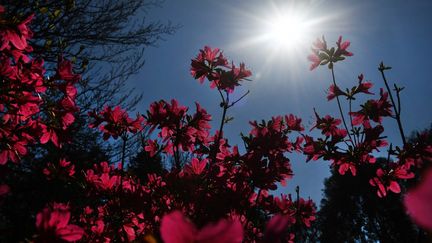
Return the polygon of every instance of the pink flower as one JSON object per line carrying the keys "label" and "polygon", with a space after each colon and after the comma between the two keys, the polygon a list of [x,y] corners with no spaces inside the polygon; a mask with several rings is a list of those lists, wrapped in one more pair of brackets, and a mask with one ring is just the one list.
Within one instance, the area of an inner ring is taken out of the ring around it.
{"label": "pink flower", "polygon": [[316,207],[314,203],[311,199],[306,200],[302,198],[300,198],[298,202],[293,202],[298,205],[298,209],[297,216],[298,214],[303,224],[307,227],[311,227],[311,222],[315,220],[317,218],[315,217],[316,211]]}
{"label": "pink flower", "polygon": [[52,174],[57,175],[64,175],[68,177],[72,177],[75,173],[75,165],[74,165],[69,161],[65,160],[67,159],[61,158],[57,165],[55,165],[52,163],[47,163],[47,167],[45,169],[44,167],[43,173],[48,177],[46,178],[51,179],[52,175]]}
{"label": "pink flower", "polygon": [[292,130],[293,131],[299,131],[299,132],[304,130],[304,128],[301,123],[302,121],[302,119],[293,115],[294,114],[288,114],[290,115],[285,115],[285,121],[288,129]]}
{"label": "pink flower", "polygon": [[342,42],[342,37],[341,35],[338,39],[338,41],[336,43],[338,48],[335,53],[335,56],[353,56],[353,53],[352,53],[346,50],[350,46],[350,42],[348,41],[346,41]]}
{"label": "pink flower", "polygon": [[228,65],[228,62],[218,48],[213,49],[209,46],[205,46],[204,49],[201,49],[200,52],[196,58],[192,60],[191,65],[191,73],[194,78],[199,80],[202,85],[206,77],[211,79],[213,69],[219,66],[223,67]]}
{"label": "pink flower", "polygon": [[36,216],[36,227],[40,232],[39,237],[43,243],[54,239],[63,240],[69,242],[77,241],[81,239],[85,231],[80,227],[73,224],[69,224],[70,219],[71,215],[68,206],[64,204],[58,203],[54,203],[53,205],[45,208],[40,212]]}
{"label": "pink flower", "polygon": [[406,207],[409,214],[416,223],[421,226],[428,230],[432,230],[432,173],[432,169],[429,169],[424,175],[420,183],[416,188],[409,190],[407,194],[404,199],[404,203]]}
{"label": "pink flower", "polygon": [[338,128],[338,125],[342,124],[340,119],[336,119],[330,116],[331,115],[327,115],[324,117],[319,117],[318,113],[315,110],[316,121],[315,125],[311,128],[311,130],[315,128],[319,129],[323,135],[328,136],[338,136],[336,137],[342,136],[342,137],[346,136],[346,132],[343,132],[346,130],[342,130]]}
{"label": "pink flower", "polygon": [[329,88],[328,94],[327,96],[327,100],[329,101],[333,99],[338,96],[345,95],[347,94],[341,90],[340,89],[338,86],[332,84]]}
{"label": "pink flower", "polygon": [[[20,24],[18,24],[16,29],[9,28],[5,28],[0,30],[0,51],[3,51],[4,49],[12,51],[12,46],[19,51],[15,53],[16,58],[15,61],[18,61],[19,57],[24,56],[21,51],[25,50],[28,46],[27,40],[31,37],[33,33],[29,30],[28,25],[35,15],[33,14],[24,19]],[[23,61],[28,61],[28,58],[25,60]]]}
{"label": "pink flower", "polygon": [[184,169],[184,173],[192,175],[199,175],[203,173],[208,162],[207,158],[200,161],[198,158],[192,158],[192,159],[191,163],[186,165]]}
{"label": "pink flower", "polygon": [[381,89],[380,92],[380,96],[381,96],[379,100],[368,100],[363,106],[362,104],[362,109],[356,112],[351,112],[350,115],[354,117],[353,122],[354,125],[358,125],[362,123],[368,122],[369,120],[373,120],[374,122],[381,123],[383,117],[392,116],[392,109],[391,111],[392,106],[388,100],[388,93]]}
{"label": "pink flower", "polygon": [[400,165],[395,163],[390,165],[391,169],[388,171],[381,168],[378,168],[376,172],[376,177],[370,179],[369,184],[375,187],[378,187],[377,195],[380,197],[385,197],[388,191],[392,191],[394,193],[400,193],[401,189],[397,180],[400,179],[409,179],[414,177],[414,173],[409,171],[409,168],[406,167],[406,165]]}
{"label": "pink flower", "polygon": [[295,218],[291,217],[287,215],[282,215],[278,214],[274,216],[267,222],[266,229],[265,228],[264,236],[265,242],[280,242],[281,239],[287,234],[287,230],[289,226],[295,223]]}
{"label": "pink flower", "polygon": [[62,58],[64,57],[60,57],[58,61],[58,64],[56,76],[57,78],[65,81],[74,83],[81,79],[81,76],[78,74],[74,74],[72,70],[72,63],[68,60]]}
{"label": "pink flower", "polygon": [[199,230],[178,211],[175,211],[162,218],[161,226],[160,230],[162,238],[165,243],[217,243],[221,242],[228,243],[240,243],[243,239],[243,230],[240,222],[236,221],[221,220],[215,224],[208,224]]}
{"label": "pink flower", "polygon": [[322,36],[322,40],[318,39],[313,43],[312,52],[313,53],[308,56],[308,60],[312,62],[310,67],[310,71],[314,69],[320,65],[324,65],[328,64],[328,68],[332,69],[334,63],[344,60],[346,56],[352,56],[353,54],[346,49],[351,45],[349,41],[342,42],[342,38],[341,35],[336,43],[337,47],[336,52],[334,47],[328,49],[325,39]]}
{"label": "pink flower", "polygon": [[355,164],[351,162],[341,162],[341,163],[338,170],[339,174],[344,175],[349,169],[354,177],[355,176],[356,176],[357,169]]}
{"label": "pink flower", "polygon": [[[89,112],[90,117],[94,118],[94,121],[88,126],[91,128],[98,127],[104,133],[103,136],[104,140],[108,140],[111,136],[115,139],[128,133],[137,133],[142,127],[143,117],[137,113],[137,117],[134,121],[129,117],[128,113],[119,106],[114,107],[114,109],[108,106],[105,106],[104,110],[98,114],[99,113],[93,112]],[[101,124],[105,122],[102,126]]]}
{"label": "pink flower", "polygon": [[317,50],[323,51],[327,49],[327,44],[323,35],[322,39],[318,38],[317,38],[315,42],[313,42],[313,48]]}
{"label": "pink flower", "polygon": [[232,92],[236,86],[240,86],[240,81],[244,80],[252,75],[250,70],[246,69],[244,63],[240,63],[239,67],[237,67],[233,64],[229,68],[227,59],[223,55],[218,48],[213,49],[207,46],[205,46],[200,52],[196,58],[192,60],[191,65],[191,73],[194,78],[198,80],[202,84],[206,77],[210,83],[211,89],[216,88],[219,90],[224,90],[227,92]]}
{"label": "pink flower", "polygon": [[311,66],[310,64],[310,69],[311,71],[316,68],[320,65],[321,61],[320,57],[315,53],[308,55],[308,60],[312,62]]}
{"label": "pink flower", "polygon": [[152,157],[156,154],[156,153],[158,150],[158,145],[157,141],[149,139],[147,142],[147,144],[144,148],[144,150],[148,152],[151,158]]}
{"label": "pink flower", "polygon": [[[9,161],[11,161],[18,164],[20,157],[26,155],[28,151],[27,148],[27,142],[24,140],[20,140],[15,136],[14,136],[10,139],[9,144],[9,146],[1,149],[3,150],[0,153],[0,165],[4,165]],[[0,138],[2,137],[0,133]]]}
{"label": "pink flower", "polygon": [[60,147],[59,139],[57,134],[55,130],[54,132],[54,129],[50,128],[43,124],[41,124],[42,131],[42,135],[40,138],[40,142],[41,144],[45,144],[49,142],[50,141],[54,142],[53,143],[56,147]]}
{"label": "pink flower", "polygon": [[360,74],[358,77],[359,82],[358,86],[353,88],[352,93],[352,95],[359,93],[372,94],[374,94],[369,91],[369,89],[374,85],[370,82],[363,82],[364,77],[363,74]]}

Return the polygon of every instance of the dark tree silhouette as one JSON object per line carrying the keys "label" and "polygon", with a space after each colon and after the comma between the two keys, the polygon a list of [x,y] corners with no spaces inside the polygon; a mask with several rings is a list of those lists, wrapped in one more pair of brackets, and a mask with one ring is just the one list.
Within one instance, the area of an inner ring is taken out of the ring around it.
{"label": "dark tree silhouette", "polygon": [[157,174],[159,175],[163,173],[164,169],[163,159],[162,156],[158,155],[153,157],[150,156],[149,153],[144,150],[141,150],[137,155],[132,158],[128,169],[128,172],[136,176],[142,180],[142,181],[146,181],[147,179],[147,175],[152,173]]}
{"label": "dark tree silhouette", "polygon": [[[331,176],[325,180],[324,198],[322,199],[320,210],[317,215],[317,227],[320,242],[421,242],[424,238],[424,232],[420,230],[414,225],[406,214],[402,201],[402,194],[390,194],[383,198],[377,197],[375,188],[370,187],[367,179],[373,177],[377,168],[377,164],[386,162],[387,158],[378,158],[376,163],[365,166],[359,167],[357,176],[348,176],[340,175],[336,170],[332,170]],[[416,132],[412,134],[409,140],[414,143],[419,139],[425,139],[430,142],[432,138],[432,127],[420,133]],[[401,184],[403,190],[411,186],[412,182]],[[418,170],[417,175],[422,174]]]}
{"label": "dark tree silhouette", "polygon": [[[331,177],[325,181],[324,199],[321,202],[321,208],[318,214],[318,227],[320,231],[320,240],[323,242],[371,242],[375,241],[386,242],[408,242],[418,236],[416,228],[405,213],[400,194],[391,194],[384,198],[379,198],[376,194],[376,190],[369,186],[367,179],[374,175],[377,166],[370,166],[361,169],[356,177],[340,175],[337,171],[333,171]],[[380,159],[375,163],[383,163],[384,159]]]}

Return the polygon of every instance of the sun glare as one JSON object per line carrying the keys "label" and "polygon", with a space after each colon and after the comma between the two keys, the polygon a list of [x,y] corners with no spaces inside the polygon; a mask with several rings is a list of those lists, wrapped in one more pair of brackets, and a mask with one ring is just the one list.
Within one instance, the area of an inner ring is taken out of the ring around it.
{"label": "sun glare", "polygon": [[267,29],[266,38],[270,44],[279,49],[290,49],[295,47],[300,44],[304,41],[308,31],[308,25],[302,16],[296,15],[280,15],[282,16],[277,16],[269,20],[267,24]]}
{"label": "sun glare", "polygon": [[343,12],[324,14],[320,11],[319,4],[312,1],[284,1],[268,0],[259,5],[253,6],[249,8],[240,10],[236,9],[233,13],[235,17],[231,23],[233,23],[232,33],[229,37],[232,46],[230,48],[237,50],[250,51],[250,53],[260,61],[260,67],[263,74],[277,70],[283,70],[283,74],[297,75],[309,65],[306,56],[309,54],[311,45],[316,38],[342,25],[340,21],[336,22],[334,21],[342,19]]}

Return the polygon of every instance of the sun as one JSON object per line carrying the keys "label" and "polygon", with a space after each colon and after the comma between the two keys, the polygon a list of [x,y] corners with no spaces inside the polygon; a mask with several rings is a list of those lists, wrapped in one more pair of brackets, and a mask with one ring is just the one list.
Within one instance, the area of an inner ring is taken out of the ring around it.
{"label": "sun", "polygon": [[291,49],[297,46],[302,44],[305,40],[309,31],[309,24],[302,15],[296,14],[287,14],[285,15],[278,15],[271,18],[267,21],[266,31],[265,35],[268,42],[274,47],[278,49]]}

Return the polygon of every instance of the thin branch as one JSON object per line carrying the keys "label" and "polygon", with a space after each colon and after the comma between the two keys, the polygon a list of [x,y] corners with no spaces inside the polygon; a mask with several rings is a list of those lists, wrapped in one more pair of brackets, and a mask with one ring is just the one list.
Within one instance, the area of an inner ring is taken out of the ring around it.
{"label": "thin branch", "polygon": [[250,92],[250,90],[249,90],[244,94],[240,97],[240,98],[233,102],[229,105],[228,104],[228,108],[232,107],[233,106],[238,102],[248,95]]}
{"label": "thin branch", "polygon": [[400,111],[398,108],[399,105],[400,107],[400,101],[399,96],[397,93],[398,99],[398,105],[397,107],[392,94],[392,93],[389,86],[384,72],[386,69],[386,68],[382,62],[379,68],[378,68],[381,74],[383,80],[385,84],[387,90],[394,109],[395,111],[395,118],[397,122],[398,126],[402,141],[404,146],[406,145],[406,140],[400,117]]}

